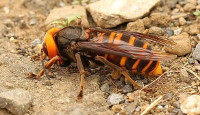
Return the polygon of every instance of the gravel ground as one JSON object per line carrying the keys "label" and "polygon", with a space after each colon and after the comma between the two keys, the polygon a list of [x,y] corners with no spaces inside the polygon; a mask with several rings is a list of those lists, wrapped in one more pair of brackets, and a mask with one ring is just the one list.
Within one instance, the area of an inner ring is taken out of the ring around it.
{"label": "gravel ground", "polygon": [[[75,115],[98,114],[100,115],[105,114],[109,115],[116,114],[132,114],[136,115],[142,113],[154,100],[163,95],[161,102],[148,112],[148,114],[157,115],[163,115],[167,114],[174,115],[182,115],[178,96],[180,93],[195,94],[200,94],[200,82],[194,74],[200,75],[200,66],[197,60],[193,59],[192,54],[196,46],[199,41],[200,27],[200,20],[192,14],[196,9],[200,9],[200,3],[198,4],[196,0],[174,0],[164,0],[153,9],[150,14],[145,17],[129,23],[126,29],[132,31],[148,29],[149,34],[172,38],[176,40],[177,36],[184,36],[184,39],[174,41],[182,45],[177,46],[178,51],[166,50],[170,52],[175,53],[180,56],[175,59],[163,62],[162,61],[163,70],[167,72],[155,82],[149,84],[156,79],[155,77],[145,78],[139,75],[133,75],[134,77],[140,85],[144,85],[151,84],[147,87],[152,89],[151,93],[142,92],[138,93],[129,83],[125,82],[123,77],[119,80],[112,80],[110,77],[110,70],[107,68],[100,67],[90,70],[93,75],[86,77],[86,86],[83,100],[75,100],[79,90],[80,77],[77,69],[69,68],[65,68],[54,66],[51,70],[53,77],[49,79],[45,77],[38,79],[33,79],[27,78],[29,73],[38,73],[42,67],[40,61],[31,58],[39,52],[41,40],[46,30],[43,28],[46,18],[52,9],[70,5],[76,2],[64,0],[49,0],[51,1],[41,0],[21,0],[17,1],[13,0],[4,0],[0,2],[0,58],[0,92],[8,91],[12,89],[19,88],[26,90],[32,95],[33,99],[32,107],[31,107],[26,115],[40,115],[44,114],[53,115],[61,115],[68,114]],[[11,113],[4,109],[0,109],[0,114],[10,115]],[[164,48],[153,44],[155,49],[163,50]],[[183,16],[178,15],[179,12],[187,14]],[[123,24],[119,28],[124,28],[127,26]],[[180,51],[184,48],[188,50],[184,51]],[[137,25],[135,29],[133,25]],[[166,18],[169,17],[170,21]]]}

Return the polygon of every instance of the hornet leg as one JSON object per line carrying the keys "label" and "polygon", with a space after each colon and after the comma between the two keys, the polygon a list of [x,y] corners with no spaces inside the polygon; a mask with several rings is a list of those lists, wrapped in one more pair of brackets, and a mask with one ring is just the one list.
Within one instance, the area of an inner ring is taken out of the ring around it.
{"label": "hornet leg", "polygon": [[[47,69],[51,67],[55,62],[56,64],[56,60],[57,61],[60,59],[59,56],[56,56],[52,58],[45,64],[45,68],[47,68]],[[35,78],[37,79],[42,77],[41,76],[44,74],[44,70],[43,68]]]}
{"label": "hornet leg", "polygon": [[100,56],[96,56],[95,59],[102,62],[103,63],[115,71],[119,72],[120,73],[125,76],[125,79],[126,77],[128,81],[129,80],[134,87],[138,89],[142,89],[142,87],[137,84],[129,75],[126,71],[126,70],[114,64],[113,64],[104,58],[105,57]]}
{"label": "hornet leg", "polygon": [[75,55],[77,62],[77,66],[80,73],[81,78],[80,89],[79,93],[77,97],[79,99],[81,99],[83,96],[83,90],[85,86],[85,73],[84,69],[80,55],[81,54],[76,53]]}

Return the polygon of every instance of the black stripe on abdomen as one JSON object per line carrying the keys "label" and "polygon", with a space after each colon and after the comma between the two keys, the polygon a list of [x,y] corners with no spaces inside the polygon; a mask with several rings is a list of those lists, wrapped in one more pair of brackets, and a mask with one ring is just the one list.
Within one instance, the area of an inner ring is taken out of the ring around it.
{"label": "black stripe on abdomen", "polygon": [[149,63],[149,60],[141,60],[136,69],[138,71],[136,72],[141,72],[144,67]]}
{"label": "black stripe on abdomen", "polygon": [[130,38],[130,36],[126,36],[123,34],[121,38],[121,40],[127,43],[128,45]]}
{"label": "black stripe on abdomen", "polygon": [[153,61],[149,68],[144,72],[147,73],[147,74],[153,70],[156,66],[157,61]]}
{"label": "black stripe on abdomen", "polygon": [[132,67],[134,63],[135,63],[137,59],[133,59],[127,58],[125,65],[126,69],[131,70],[132,70]]}

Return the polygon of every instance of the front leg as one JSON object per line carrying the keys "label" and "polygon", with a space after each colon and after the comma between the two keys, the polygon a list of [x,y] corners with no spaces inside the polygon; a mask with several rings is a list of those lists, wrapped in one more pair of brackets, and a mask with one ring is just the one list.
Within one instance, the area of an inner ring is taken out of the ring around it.
{"label": "front leg", "polygon": [[40,77],[44,74],[45,70],[43,69],[47,69],[46,68],[48,69],[49,68],[61,58],[58,56],[56,56],[52,58],[45,64],[45,66],[39,73],[35,78],[37,78],[35,79],[42,78]]}
{"label": "front leg", "polygon": [[77,63],[77,66],[80,73],[81,78],[80,89],[79,93],[77,97],[79,99],[81,99],[83,96],[83,90],[85,86],[85,72],[82,62],[81,58],[79,53],[76,53],[75,55]]}

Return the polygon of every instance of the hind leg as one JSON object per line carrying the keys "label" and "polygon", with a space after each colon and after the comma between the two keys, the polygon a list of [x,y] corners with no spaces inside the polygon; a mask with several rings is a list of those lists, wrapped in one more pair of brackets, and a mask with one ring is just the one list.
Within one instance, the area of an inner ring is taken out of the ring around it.
{"label": "hind leg", "polygon": [[95,59],[102,62],[103,63],[107,66],[110,67],[113,71],[117,71],[116,72],[121,74],[124,75],[127,80],[130,81],[130,82],[134,87],[138,89],[142,89],[142,87],[137,84],[130,76],[126,71],[126,70],[114,64],[113,64],[104,58],[105,57],[100,56],[96,56]]}
{"label": "hind leg", "polygon": [[76,53],[75,55],[77,62],[77,66],[80,73],[81,81],[80,86],[80,90],[78,95],[77,98],[80,99],[83,97],[83,92],[85,85],[85,72],[82,62],[80,55],[81,54]]}

